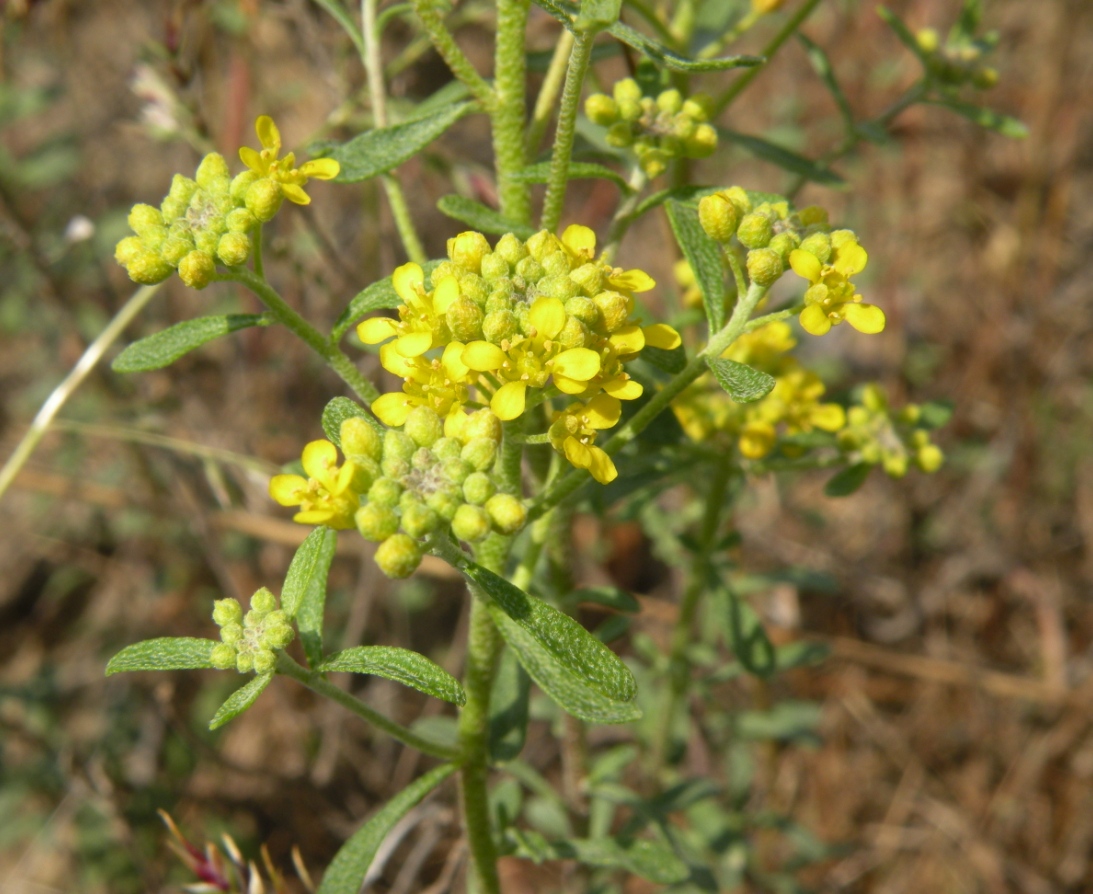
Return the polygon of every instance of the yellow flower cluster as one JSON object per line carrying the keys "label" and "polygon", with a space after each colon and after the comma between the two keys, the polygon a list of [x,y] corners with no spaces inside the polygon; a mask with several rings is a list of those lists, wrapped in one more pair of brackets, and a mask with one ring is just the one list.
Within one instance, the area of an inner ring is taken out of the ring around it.
{"label": "yellow flower cluster", "polygon": [[595,423],[573,422],[575,434],[566,436],[582,448],[566,447],[570,440],[550,440],[576,466],[587,469],[603,484],[618,474],[608,456],[592,443],[595,431],[614,426],[622,412],[618,401],[640,398],[643,387],[628,375],[623,364],[636,358],[646,345],[669,350],[681,344],[677,331],[663,324],[640,326],[634,317],[634,293],[650,290],[656,283],[641,270],[624,271],[595,258],[596,236],[588,227],[573,225],[559,238],[543,230],[524,243],[512,235],[503,236],[492,250],[482,233],[464,232],[448,242],[449,259],[432,271],[432,291],[426,290],[423,270],[412,262],[395,271],[392,284],[402,301],[397,318],[371,318],[360,323],[356,331],[365,344],[380,344],[381,365],[404,380],[402,391],[381,395],[371,409],[388,426],[401,426],[416,407],[427,407],[443,417],[460,411],[461,406],[487,403],[498,419],[510,422],[541,403],[564,395],[577,400],[562,412],[568,417],[593,419]]}
{"label": "yellow flower cluster", "polygon": [[922,407],[911,403],[897,411],[890,408],[886,394],[878,385],[871,384],[864,387],[860,396],[860,402],[849,409],[847,426],[838,435],[839,446],[852,462],[863,462],[872,465],[881,465],[890,477],[899,478],[905,475],[911,464],[928,473],[936,471],[945,460],[941,449],[931,442],[928,427],[923,424]]}

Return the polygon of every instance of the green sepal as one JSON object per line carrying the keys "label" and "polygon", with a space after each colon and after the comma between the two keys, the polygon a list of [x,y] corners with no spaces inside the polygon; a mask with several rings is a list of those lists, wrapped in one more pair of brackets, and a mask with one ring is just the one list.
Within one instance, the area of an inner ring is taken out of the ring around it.
{"label": "green sepal", "polygon": [[444,764],[419,777],[392,799],[348,839],[335,856],[325,872],[317,894],[357,894],[380,845],[397,822],[442,782],[457,770],[456,764]]}
{"label": "green sepal", "polygon": [[[626,194],[632,193],[633,189],[619,173],[602,165],[586,162],[571,162],[568,167],[568,180],[589,179],[606,179],[614,183]],[[525,168],[511,175],[511,180],[523,183],[540,184],[549,183],[551,162],[541,162]]]}
{"label": "green sepal", "polygon": [[322,413],[321,422],[326,438],[341,449],[340,429],[343,422],[350,418],[363,418],[380,432],[387,430],[361,406],[351,399],[343,396],[339,396],[329,400]]}
{"label": "green sepal", "polygon": [[[337,344],[351,328],[365,315],[377,310],[397,308],[403,302],[393,287],[392,278],[388,276],[370,285],[356,295],[335,322],[330,338],[332,343]],[[422,268],[427,278],[442,261],[427,261]]]}
{"label": "green sepal", "polygon": [[759,159],[766,161],[803,178],[833,188],[846,188],[846,181],[840,175],[816,162],[765,139],[722,128],[718,128],[719,134],[747,151]]}
{"label": "green sepal", "polygon": [[834,498],[843,497],[853,494],[862,486],[872,470],[873,466],[868,463],[861,462],[847,467],[841,470],[829,479],[825,485],[824,490],[825,495]]}
{"label": "green sepal", "polygon": [[725,323],[725,279],[720,246],[704,232],[699,221],[697,209],[670,198],[666,205],[668,215],[675,237],[691,267],[697,284],[702,294],[705,309],[711,332],[719,331]]}
{"label": "green sepal", "polygon": [[214,730],[224,725],[251,707],[273,678],[273,672],[256,676],[232,694],[219,708],[209,724],[209,729]]}
{"label": "green sepal", "polygon": [[466,696],[462,687],[456,679],[424,655],[405,648],[383,646],[358,646],[339,652],[327,658],[316,670],[322,673],[345,672],[375,675],[404,684],[425,694],[459,706],[465,704]]}
{"label": "green sepal", "polygon": [[181,637],[164,637],[139,642],[126,647],[108,662],[105,672],[107,676],[121,672],[140,671],[153,671],[214,668],[210,658],[213,649],[219,645],[218,641],[199,638]]}
{"label": "green sepal", "polygon": [[738,403],[754,402],[768,395],[776,385],[776,380],[768,374],[745,364],[727,359],[707,358],[706,362],[718,382],[734,401]]}
{"label": "green sepal", "polygon": [[508,219],[498,212],[476,201],[453,194],[444,196],[437,202],[437,208],[447,216],[463,223],[482,233],[497,235],[513,234],[522,240],[528,240],[536,231],[534,227]]}
{"label": "green sepal", "polygon": [[509,834],[515,845],[515,854],[537,863],[549,860],[573,860],[584,865],[606,869],[623,870],[658,884],[677,884],[686,880],[690,875],[690,869],[667,845],[644,839],[626,841],[611,838],[593,839],[565,839],[550,841],[533,830],[511,830]]}
{"label": "green sepal", "polygon": [[454,123],[477,107],[475,103],[465,102],[451,105],[427,117],[365,132],[342,144],[329,149],[328,156],[339,162],[341,169],[334,181],[344,183],[358,182],[386,173],[414,156],[441,135]]}
{"label": "green sepal", "polygon": [[946,97],[939,99],[925,101],[926,103],[939,106],[950,110],[986,129],[990,129],[1013,139],[1023,139],[1027,137],[1029,132],[1027,126],[1018,119],[996,112],[992,110]]}
{"label": "green sepal", "polygon": [[520,663],[513,649],[509,648],[502,652],[490,697],[489,752],[492,761],[502,762],[512,760],[519,755],[525,744],[529,714],[530,678]]}
{"label": "green sepal", "polygon": [[149,371],[163,368],[173,363],[186,354],[212,340],[245,328],[269,325],[273,320],[264,314],[229,314],[202,317],[181,322],[129,345],[112,362],[111,367],[115,372],[126,373]]}
{"label": "green sepal", "polygon": [[314,668],[323,661],[322,629],[328,574],[337,543],[335,530],[320,525],[312,531],[297,550],[289,567],[282,592],[281,607],[289,619],[295,618],[300,637],[309,666]]}

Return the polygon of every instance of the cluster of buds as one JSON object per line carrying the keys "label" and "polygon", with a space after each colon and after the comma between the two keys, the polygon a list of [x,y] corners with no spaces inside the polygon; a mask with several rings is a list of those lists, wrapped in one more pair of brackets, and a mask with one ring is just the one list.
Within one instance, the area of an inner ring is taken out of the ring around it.
{"label": "cluster of buds", "polygon": [[272,672],[276,664],[278,650],[285,648],[293,640],[294,632],[284,613],[277,608],[277,599],[268,589],[262,588],[252,596],[250,610],[244,615],[240,603],[231,597],[214,602],[213,619],[220,629],[221,642],[212,650],[211,663],[216,667],[224,670],[234,668],[241,673],[253,672],[263,674]]}
{"label": "cluster of buds", "polygon": [[158,208],[140,203],[131,210],[128,221],[135,235],[120,240],[114,255],[134,281],[145,284],[161,283],[176,269],[186,285],[201,290],[215,277],[217,262],[229,267],[245,264],[252,251],[250,235],[258,224],[272,220],[285,198],[300,205],[311,201],[302,188],[309,178],[332,179],[339,171],[339,163],[331,159],[315,159],[296,169],[292,153],[278,160],[282,138],[269,116],[260,116],[255,125],[263,150],[241,148],[240,157],[249,169],[232,178],[225,158],[214,152],[203,158],[193,179],[175,174],[169,193]]}
{"label": "cluster of buds", "polygon": [[890,477],[899,478],[904,476],[912,464],[924,472],[930,473],[939,469],[945,459],[941,449],[931,441],[928,427],[924,425],[922,407],[911,403],[898,410],[891,409],[884,391],[878,385],[870,384],[863,388],[859,404],[849,408],[847,415],[847,425],[838,435],[839,446],[852,462],[862,462],[872,465],[880,464]]}
{"label": "cluster of buds", "polygon": [[[595,258],[595,234],[586,227],[573,225],[559,238],[543,230],[525,242],[510,234],[502,237],[492,249],[483,234],[468,231],[448,241],[448,260],[432,271],[432,290],[427,290],[422,268],[410,263],[394,271],[393,286],[402,299],[397,320],[386,317],[367,318],[356,331],[365,344],[380,344],[381,365],[404,380],[403,391],[382,395],[371,408],[387,426],[402,426],[416,407],[427,407],[442,418],[458,412],[475,390],[500,421],[516,420],[529,409],[563,395],[577,400],[576,413],[601,393],[611,399],[597,403],[597,423],[622,415],[617,401],[640,398],[643,389],[623,368],[647,346],[671,349],[681,344],[678,332],[662,323],[641,327],[634,316],[634,293],[651,289],[655,282],[641,270],[625,271]],[[605,483],[615,477],[614,465],[592,442],[594,435],[582,426],[582,450],[559,448],[567,458]]]}
{"label": "cluster of buds", "polygon": [[879,307],[864,302],[849,279],[866,268],[868,257],[853,232],[846,229],[832,230],[825,210],[816,206],[793,210],[786,200],[754,202],[744,189],[735,186],[701,198],[698,209],[700,222],[705,232],[728,251],[744,250],[747,273],[751,283],[768,288],[789,268],[809,282],[800,319],[801,326],[812,335],[822,335],[844,321],[862,333],[873,334],[883,331],[886,317]]}
{"label": "cluster of buds", "polygon": [[990,89],[998,83],[998,71],[985,63],[986,57],[995,47],[999,36],[994,32],[977,39],[967,35],[952,35],[948,41],[942,43],[938,32],[930,27],[918,31],[915,38],[930,73],[941,84],[955,88],[969,84],[979,89]]}
{"label": "cluster of buds", "polygon": [[588,118],[595,123],[608,128],[606,139],[610,145],[621,148],[632,147],[644,172],[651,178],[663,173],[671,159],[679,157],[701,158],[712,154],[717,146],[717,131],[708,121],[710,116],[710,99],[703,95],[695,95],[685,99],[677,89],[665,90],[655,97],[643,96],[637,81],[628,78],[617,82],[613,88],[613,96],[594,94],[586,99],[585,110]]}

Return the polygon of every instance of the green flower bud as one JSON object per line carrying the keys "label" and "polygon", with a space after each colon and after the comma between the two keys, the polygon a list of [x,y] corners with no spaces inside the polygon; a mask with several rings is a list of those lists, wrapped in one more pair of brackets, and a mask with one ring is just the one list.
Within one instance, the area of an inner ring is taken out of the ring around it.
{"label": "green flower bud", "polygon": [[714,107],[713,99],[709,95],[701,93],[691,95],[683,104],[682,109],[682,113],[699,122],[705,122],[711,117]]}
{"label": "green flower bud", "polygon": [[490,285],[477,273],[463,273],[459,278],[459,285],[462,296],[480,306],[484,305],[490,293]]}
{"label": "green flower bud", "polygon": [[451,484],[461,486],[468,476],[474,471],[473,467],[466,462],[462,459],[450,460],[444,463],[441,469],[444,479]]}
{"label": "green flower bud", "polygon": [[354,518],[357,528],[362,537],[373,542],[382,542],[397,532],[399,528],[399,518],[394,509],[369,502],[356,512]]}
{"label": "green flower bud", "polygon": [[729,242],[735,234],[739,221],[739,216],[736,207],[724,193],[715,193],[701,199],[698,207],[699,221],[706,234],[716,241],[724,244]]}
{"label": "green flower bud", "polygon": [[490,520],[485,510],[478,506],[473,506],[465,503],[459,506],[451,522],[451,527],[453,535],[460,540],[473,543],[483,539],[490,533]]}
{"label": "green flower bud", "polygon": [[383,459],[394,458],[409,461],[419,446],[407,432],[394,430],[389,430],[384,434],[383,443]]}
{"label": "green flower bud", "polygon": [[733,186],[721,192],[732,202],[737,209],[738,213],[741,217],[752,210],[752,203],[746,191],[741,187],[737,186]]}
{"label": "green flower bud", "polygon": [[435,530],[439,524],[439,516],[434,510],[418,501],[404,507],[401,518],[401,527],[406,533],[415,538],[424,538]]}
{"label": "green flower bud", "polygon": [[605,327],[609,333],[615,332],[625,324],[630,315],[630,303],[626,296],[614,291],[606,291],[598,294],[592,299],[596,306]]}
{"label": "green flower bud", "polygon": [[545,255],[540,262],[543,267],[545,277],[568,277],[571,267],[570,257],[565,250],[559,249]]}
{"label": "green flower bud", "polygon": [[459,440],[455,438],[443,437],[434,443],[431,448],[434,455],[440,463],[460,458],[463,445]]}
{"label": "green flower bud", "polygon": [[517,335],[519,330],[518,322],[514,314],[508,308],[487,313],[482,321],[482,333],[485,340],[494,344],[498,344],[507,339],[511,339]]}
{"label": "green flower bud", "polygon": [[269,589],[263,587],[254,593],[251,598],[251,609],[264,615],[272,611],[276,608],[277,602],[276,598]]}
{"label": "green flower bud", "polygon": [[[425,406],[417,406],[410,411],[403,427],[403,434],[409,438],[415,446],[430,447],[443,436],[443,422],[435,411]],[[399,445],[395,448],[401,456],[406,447],[403,441],[399,438]],[[387,441],[392,440],[389,434],[385,440],[385,454],[392,449]]]}
{"label": "green flower bud", "polygon": [[257,220],[251,212],[245,208],[235,208],[226,215],[225,222],[228,231],[234,233],[246,233],[257,224]]}
{"label": "green flower bud", "polygon": [[236,669],[241,673],[251,673],[254,669],[254,654],[249,651],[237,653],[236,664]]}
{"label": "green flower bud", "polygon": [[445,319],[455,339],[460,342],[466,343],[482,338],[482,328],[485,315],[482,308],[468,297],[461,296],[450,304],[445,314]]}
{"label": "green flower bud", "polygon": [[541,263],[533,257],[528,257],[517,263],[515,267],[515,274],[522,277],[529,283],[536,283],[545,275],[545,271]]}
{"label": "green flower bud", "polygon": [[230,622],[222,626],[220,632],[220,637],[223,643],[231,645],[241,642],[244,636],[244,632],[243,625],[238,622]]}
{"label": "green flower bud", "polygon": [[472,272],[477,274],[480,270],[482,258],[490,252],[490,247],[484,235],[474,231],[466,231],[448,240],[447,248],[449,257],[455,265],[466,271]]}
{"label": "green flower bud", "polygon": [[115,256],[120,252],[125,257],[124,261],[118,260],[126,269],[130,278],[136,282],[149,285],[161,282],[172,274],[173,268],[168,264],[156,253],[122,240],[124,247],[121,242]]}
{"label": "green flower bud", "polygon": [[500,419],[488,408],[484,408],[475,411],[467,416],[462,427],[462,434],[466,441],[478,438],[486,438],[498,443],[502,436],[502,427]]}
{"label": "green flower bud", "polygon": [[510,267],[514,267],[518,262],[528,255],[529,251],[525,244],[519,238],[512,234],[505,234],[500,238],[495,247],[495,253],[501,257],[508,263]]}
{"label": "green flower bud", "polygon": [[627,121],[619,121],[610,126],[605,136],[605,140],[608,145],[617,148],[625,148],[633,145],[635,138],[634,130],[631,124]]}
{"label": "green flower bud", "polygon": [[613,95],[616,102],[631,101],[635,102],[640,101],[642,94],[641,89],[637,82],[631,78],[627,78],[616,82],[613,86]]}
{"label": "green flower bud", "polygon": [[669,157],[665,152],[659,149],[639,144],[636,150],[638,155],[639,163],[644,171],[651,179],[661,175],[667,168]]}
{"label": "green flower bud", "polygon": [[269,650],[283,649],[291,642],[294,637],[294,630],[286,623],[277,623],[279,624],[266,625],[263,630],[259,641],[262,646]]}
{"label": "green flower bud", "polygon": [[166,224],[160,210],[151,205],[143,204],[138,204],[133,206],[128,216],[128,223],[131,228],[149,247],[153,247],[149,241],[149,237],[162,239],[166,234]]}
{"label": "green flower bud", "polygon": [[580,294],[580,286],[567,274],[562,275],[548,275],[538,282],[538,288],[541,294],[558,299],[564,302]]}
{"label": "green flower bud", "polygon": [[437,460],[429,448],[423,447],[416,451],[411,460],[411,465],[414,470],[426,471],[437,464]]}
{"label": "green flower bud", "polygon": [[207,286],[215,274],[215,262],[210,254],[204,251],[194,250],[187,254],[179,263],[178,272],[180,277],[187,286],[200,290]]}
{"label": "green flower bud", "polygon": [[764,248],[769,244],[773,234],[773,225],[771,220],[766,214],[752,212],[745,215],[740,222],[737,232],[737,237],[742,244],[749,249]]}
{"label": "green flower bud", "polygon": [[757,285],[766,287],[772,285],[784,272],[784,263],[780,254],[771,248],[760,248],[748,252],[746,262],[748,275],[751,281]]}
{"label": "green flower bud", "polygon": [[496,486],[491,478],[485,472],[477,471],[467,477],[463,483],[463,496],[469,504],[482,505],[496,492]]}
{"label": "green flower bud", "polygon": [[710,155],[716,150],[718,143],[717,129],[710,125],[702,122],[685,140],[685,150],[688,157],[702,158]]}
{"label": "green flower bud", "polygon": [[397,481],[384,477],[376,480],[368,490],[368,503],[384,507],[394,507],[398,505],[403,488]]}
{"label": "green flower bud", "polygon": [[571,271],[570,278],[579,285],[585,295],[592,296],[602,291],[605,280],[603,265],[589,262],[582,265]]}
{"label": "green flower bud", "polygon": [[595,302],[590,298],[580,296],[568,300],[565,304],[565,310],[569,316],[576,319],[585,325],[591,328],[595,327],[602,319],[600,312]]}
{"label": "green flower bud", "polygon": [[237,204],[244,203],[246,195],[251,186],[260,179],[260,175],[256,172],[248,169],[235,176],[230,183],[229,191],[229,195],[233,202]]}
{"label": "green flower bud", "polygon": [[220,235],[215,229],[204,229],[193,232],[195,251],[205,254],[215,261],[214,257],[218,250]]}
{"label": "green flower bud", "polygon": [[593,94],[585,101],[585,115],[595,123],[602,126],[608,126],[614,123],[619,117],[619,110],[618,105],[614,99],[603,94]]}
{"label": "green flower bud", "polygon": [[[557,238],[546,230],[541,230],[533,235],[526,243],[528,254],[537,261],[542,261],[547,255],[559,250],[561,246]],[[519,273],[518,264],[514,266]]]}
{"label": "green flower bud", "polygon": [[830,235],[832,246],[836,251],[845,245],[852,244],[857,244],[858,241],[856,235],[852,230],[846,229],[831,231]]}
{"label": "green flower bud", "polygon": [[129,262],[134,259],[147,250],[140,238],[136,236],[128,236],[119,241],[115,249],[115,259],[121,266],[128,266]]}
{"label": "green flower bud", "polygon": [[383,437],[373,425],[361,417],[349,417],[342,422],[339,430],[342,452],[356,463],[358,457],[367,457],[377,461],[383,456]]}
{"label": "green flower bud", "polygon": [[258,221],[267,222],[275,216],[280,208],[283,200],[283,194],[279,183],[269,178],[260,178],[253,183],[246,192],[245,201],[247,209],[251,211]]}
{"label": "green flower bud", "polygon": [[991,67],[983,67],[974,71],[971,78],[971,82],[976,88],[985,90],[990,89],[997,85],[999,78],[997,70]]}
{"label": "green flower bud", "polygon": [[181,231],[172,234],[166,239],[160,251],[163,261],[176,268],[185,256],[195,249],[193,238],[189,232]]}
{"label": "green flower bud", "polygon": [[496,440],[480,437],[471,439],[464,447],[461,453],[461,461],[472,469],[478,471],[485,471],[492,466],[496,457],[498,445]]}
{"label": "green flower bud", "polygon": [[509,276],[511,272],[510,264],[496,251],[490,253],[483,257],[481,264],[481,274],[484,279],[491,280]]}
{"label": "green flower bud", "polygon": [[776,234],[772,239],[768,247],[778,253],[783,262],[787,262],[791,252],[800,246],[801,242],[801,238],[794,232],[790,231],[785,231]]}
{"label": "green flower bud", "polygon": [[390,479],[398,481],[403,481],[410,473],[412,469],[411,460],[403,459],[401,457],[392,455],[384,457],[380,464],[383,475]]}
{"label": "green flower bud", "polygon": [[228,624],[237,624],[241,622],[243,614],[240,603],[236,600],[232,598],[215,600],[212,616],[215,624],[219,627],[223,627]]}
{"label": "green flower bud", "polygon": [[676,114],[682,110],[684,100],[682,95],[679,90],[673,88],[661,92],[656,98],[656,106],[659,111],[672,115]]}
{"label": "green flower bud", "polygon": [[237,651],[233,646],[226,643],[220,643],[212,649],[209,659],[214,668],[222,670],[234,669],[237,661]]}
{"label": "green flower bud", "polygon": [[267,674],[274,670],[276,663],[276,653],[268,649],[259,649],[254,651],[253,656],[253,668],[255,673],[260,674]]}
{"label": "green flower bud", "polygon": [[175,174],[172,179],[172,182],[168,193],[168,197],[187,206],[197,190],[198,185],[196,181],[181,174]]}
{"label": "green flower bud", "polygon": [[827,234],[818,232],[808,236],[800,243],[800,249],[808,252],[815,256],[822,264],[826,264],[830,262],[833,253],[831,237]]}
{"label": "green flower bud", "polygon": [[231,176],[225,159],[219,153],[210,153],[203,158],[196,172],[195,178],[198,186],[208,192],[227,191],[229,187]]}
{"label": "green flower bud", "polygon": [[229,232],[221,236],[217,244],[216,253],[221,262],[228,266],[237,266],[245,263],[250,253],[251,247],[249,237],[242,233],[233,233]]}
{"label": "green flower bud", "polygon": [[517,532],[525,525],[527,518],[527,509],[519,499],[509,494],[494,494],[485,504],[485,509],[494,528],[501,533],[509,535]]}
{"label": "green flower bud", "polygon": [[417,541],[403,533],[398,533],[385,540],[377,549],[375,555],[376,564],[385,575],[391,578],[398,579],[406,578],[416,570],[420,564],[422,556],[421,548]]}
{"label": "green flower bud", "polygon": [[905,476],[908,470],[908,458],[902,453],[885,453],[882,460],[882,465],[886,474],[890,477],[895,478],[901,478]]}
{"label": "green flower bud", "polygon": [[586,346],[590,340],[590,334],[588,328],[577,317],[569,316],[562,331],[553,339],[566,350],[573,348]]}
{"label": "green flower bud", "polygon": [[426,505],[435,512],[442,519],[449,522],[451,521],[462,502],[459,496],[452,492],[445,490],[440,490],[429,495],[426,499]]}

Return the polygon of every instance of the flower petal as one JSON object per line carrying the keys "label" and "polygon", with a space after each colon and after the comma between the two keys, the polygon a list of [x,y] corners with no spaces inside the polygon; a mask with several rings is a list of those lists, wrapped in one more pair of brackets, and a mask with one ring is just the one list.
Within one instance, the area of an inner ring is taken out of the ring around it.
{"label": "flower petal", "polygon": [[568,378],[586,382],[598,374],[601,367],[601,359],[599,354],[587,348],[572,348],[561,353],[554,359],[553,370],[558,373]]}
{"label": "flower petal", "polygon": [[610,428],[617,424],[621,416],[621,403],[616,397],[600,393],[593,398],[586,405],[582,414],[591,428],[600,430]]}
{"label": "flower petal", "polygon": [[257,135],[263,147],[268,149],[272,149],[278,152],[282,146],[280,132],[270,116],[262,115],[256,121],[255,126]]}
{"label": "flower petal", "polygon": [[799,318],[802,328],[811,335],[821,336],[827,333],[832,327],[832,322],[822,307],[814,304],[804,308]]}
{"label": "flower petal", "polygon": [[395,343],[391,342],[382,346],[380,350],[380,362],[383,368],[394,375],[404,379],[411,376],[419,370],[416,361],[405,358],[395,350]]}
{"label": "flower petal", "polygon": [[371,410],[381,422],[390,427],[395,427],[403,425],[413,407],[405,394],[401,392],[392,392],[383,395],[371,404]]}
{"label": "flower petal", "polygon": [[468,382],[470,369],[462,360],[461,356],[466,346],[459,342],[450,342],[445,348],[441,358],[441,365],[449,379],[455,382]]}
{"label": "flower petal", "polygon": [[239,150],[239,156],[242,162],[250,169],[258,173],[263,175],[267,172],[268,168],[258,151],[250,147],[241,147]]}
{"label": "flower petal", "polygon": [[336,177],[340,172],[340,164],[333,158],[319,158],[308,161],[299,167],[298,172],[306,178],[324,180],[330,180]]}
{"label": "flower petal", "polygon": [[561,300],[557,298],[544,296],[537,299],[531,306],[529,312],[529,321],[535,328],[539,335],[547,339],[552,339],[565,327],[567,316],[564,305]]}
{"label": "flower petal", "polygon": [[678,332],[672,327],[662,323],[656,323],[643,328],[646,345],[665,350],[673,350],[681,345],[681,338]]}
{"label": "flower petal", "polygon": [[498,347],[488,342],[479,340],[468,343],[461,354],[461,360],[469,369],[481,372],[493,371],[501,368],[507,359],[507,355]]}
{"label": "flower petal", "polygon": [[885,328],[886,320],[884,312],[877,306],[865,303],[850,302],[842,306],[845,318],[855,329],[864,334],[877,334]]}
{"label": "flower petal", "polygon": [[569,253],[581,260],[586,262],[591,260],[594,256],[596,244],[596,237],[594,231],[587,227],[581,225],[573,224],[566,228],[561,238],[562,243]]}
{"label": "flower petal", "polygon": [[310,205],[311,199],[301,186],[296,184],[281,181],[281,190],[285,198],[298,205]]}
{"label": "flower petal", "polygon": [[333,443],[324,439],[319,439],[308,443],[302,451],[301,462],[306,473],[312,478],[319,479],[325,476],[329,470],[337,465],[337,449]]}
{"label": "flower petal", "polygon": [[571,395],[579,395],[586,391],[589,387],[587,382],[570,378],[560,374],[555,371],[553,378],[553,384],[563,393]]}
{"label": "flower petal", "polygon": [[424,332],[412,332],[398,338],[394,343],[396,351],[405,358],[413,358],[422,355],[432,347],[433,336],[429,330]]}
{"label": "flower petal", "polygon": [[835,251],[835,258],[832,267],[846,278],[859,273],[866,267],[868,256],[864,248],[855,242],[845,244]]}
{"label": "flower petal", "polygon": [[621,375],[603,383],[603,390],[608,394],[620,400],[633,400],[639,398],[643,392],[643,386],[634,379]]}
{"label": "flower petal", "polygon": [[357,327],[357,335],[364,344],[378,344],[398,334],[398,327],[396,321],[387,317],[376,317],[362,321]]}
{"label": "flower petal", "polygon": [[424,274],[421,266],[411,262],[397,268],[392,275],[392,283],[396,292],[403,301],[409,304],[417,298],[424,285]]}
{"label": "flower petal", "polygon": [[590,446],[588,449],[591,456],[591,460],[588,468],[595,480],[602,484],[608,484],[618,476],[617,470],[611,459],[606,452],[596,446]]}
{"label": "flower petal", "polygon": [[654,288],[656,284],[653,278],[639,268],[611,274],[608,278],[607,282],[617,289],[632,292],[641,292],[648,291]]}
{"label": "flower petal", "polygon": [[491,400],[490,407],[496,416],[503,421],[509,421],[518,417],[524,412],[526,400],[526,383],[522,381],[506,383],[496,392]]}
{"label": "flower petal", "polygon": [[459,298],[460,292],[458,280],[452,276],[442,278],[436,285],[433,294],[433,308],[437,314],[444,314],[452,303]]}
{"label": "flower petal", "polygon": [[646,341],[644,333],[640,326],[635,324],[622,327],[610,335],[609,341],[619,354],[624,356],[638,353],[645,347]]}
{"label": "flower petal", "polygon": [[283,506],[295,506],[300,504],[307,489],[308,481],[301,476],[290,474],[274,475],[269,482],[269,493],[272,499]]}
{"label": "flower petal", "polygon": [[577,468],[588,469],[592,461],[590,448],[572,436],[568,436],[563,443],[563,448],[564,454],[569,462]]}
{"label": "flower petal", "polygon": [[823,266],[817,257],[809,252],[801,249],[796,249],[791,252],[789,260],[790,265],[796,274],[815,284],[820,278]]}

